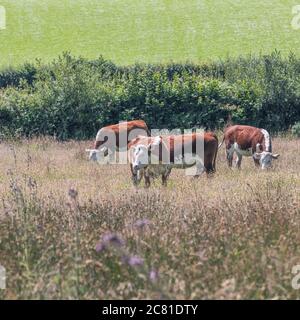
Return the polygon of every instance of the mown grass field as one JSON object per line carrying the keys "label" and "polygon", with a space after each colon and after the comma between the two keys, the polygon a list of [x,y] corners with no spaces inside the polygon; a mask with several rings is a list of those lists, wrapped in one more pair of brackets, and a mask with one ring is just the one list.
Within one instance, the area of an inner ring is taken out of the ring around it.
{"label": "mown grass field", "polygon": [[0,0],[0,6],[5,6],[7,18],[7,28],[0,31],[0,66],[14,65],[39,58],[46,61],[51,60],[63,52],[68,50],[75,54],[90,58],[97,57],[101,54],[119,64],[131,64],[137,61],[144,62],[185,61],[190,60],[197,62],[205,60],[250,53],[269,53],[276,49],[287,55],[291,50],[299,54],[300,42],[300,30],[294,30],[291,26],[293,6],[300,3],[296,0],[251,0],[126,0],[73,0]]}
{"label": "mown grass field", "polygon": [[[90,142],[74,142],[60,143],[46,139],[0,143],[0,262],[7,270],[7,290],[0,290],[0,298],[11,299],[43,299],[168,298],[240,299],[245,298],[291,299],[299,298],[300,292],[292,288],[292,267],[300,262],[300,178],[299,139],[279,138],[274,139],[274,151],[282,155],[271,172],[257,171],[250,159],[244,159],[242,171],[227,169],[223,146],[220,152],[217,164],[217,172],[214,178],[208,179],[204,176],[196,180],[185,176],[183,171],[175,170],[171,175],[168,188],[163,189],[158,182],[147,191],[142,187],[137,190],[131,185],[129,168],[125,166],[101,166],[88,162],[84,151]],[[102,237],[113,232],[118,237]]]}

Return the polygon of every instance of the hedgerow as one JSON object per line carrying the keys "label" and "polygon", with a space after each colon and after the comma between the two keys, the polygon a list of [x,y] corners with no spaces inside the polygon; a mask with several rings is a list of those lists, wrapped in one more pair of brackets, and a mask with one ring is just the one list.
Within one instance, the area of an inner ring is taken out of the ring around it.
{"label": "hedgerow", "polygon": [[300,120],[300,59],[292,54],[288,57],[282,57],[277,51],[267,56],[250,56],[214,62],[199,64],[188,63],[184,64],[148,65],[118,66],[102,57],[92,61],[65,53],[54,61],[44,65],[40,61],[0,72],[0,130],[3,135],[20,136],[53,135],[60,139],[81,139],[93,137],[100,127],[120,121],[138,118],[144,119],[151,128],[180,128],[203,127],[209,129],[222,128],[230,118],[235,123],[254,125],[265,128],[273,132],[287,130]]}

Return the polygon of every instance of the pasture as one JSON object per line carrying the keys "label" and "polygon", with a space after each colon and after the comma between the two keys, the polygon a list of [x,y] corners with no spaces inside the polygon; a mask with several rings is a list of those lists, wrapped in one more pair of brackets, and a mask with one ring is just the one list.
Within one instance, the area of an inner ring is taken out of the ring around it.
{"label": "pasture", "polygon": [[174,170],[171,174],[168,187],[162,188],[159,180],[148,190],[141,188],[135,189],[131,184],[129,167],[118,165],[101,166],[87,161],[85,150],[91,142],[72,142],[60,143],[48,138],[0,143],[0,262],[7,270],[7,289],[0,291],[0,298],[11,299],[115,299],[119,298],[234,299],[292,299],[299,298],[299,291],[292,289],[292,267],[300,262],[300,140],[278,137],[273,140],[273,150],[281,154],[272,171],[264,172],[256,169],[251,159],[243,159],[242,171],[227,169],[223,146],[219,151],[216,176],[208,180],[205,176],[195,180],[184,175],[184,171]]}
{"label": "pasture", "polygon": [[28,1],[14,0],[1,0],[0,5],[6,9],[6,29],[0,31],[0,66],[15,65],[40,58],[44,61],[50,61],[64,51],[70,51],[76,55],[81,55],[87,58],[95,58],[101,55],[123,65],[139,62],[150,63],[160,63],[172,60],[179,62],[190,60],[196,62],[248,54],[271,53],[276,49],[287,55],[291,51],[299,53],[299,30],[292,29],[291,22],[296,15],[291,9],[300,2],[296,0],[270,0],[266,1],[256,0],[249,1],[241,0],[130,0],[78,0],[74,1],[62,0],[32,0]]}

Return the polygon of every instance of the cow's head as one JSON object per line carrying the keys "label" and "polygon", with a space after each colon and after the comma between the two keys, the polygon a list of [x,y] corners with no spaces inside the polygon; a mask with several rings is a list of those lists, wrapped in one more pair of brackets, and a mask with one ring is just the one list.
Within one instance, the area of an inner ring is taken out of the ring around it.
{"label": "cow's head", "polygon": [[86,149],[86,153],[87,151],[89,154],[89,159],[90,161],[94,161],[101,162],[108,154],[108,148],[106,147],[104,147],[99,150],[97,149]]}
{"label": "cow's head", "polygon": [[135,173],[137,171],[145,168],[150,164],[151,160],[151,152],[160,145],[161,141],[161,137],[156,137],[155,139],[154,137],[154,141],[147,145],[142,144],[138,144],[134,146],[131,148],[132,162],[132,167]]}
{"label": "cow's head", "polygon": [[271,152],[264,151],[259,153],[258,152],[254,153],[253,158],[254,156],[254,159],[258,160],[260,164],[261,169],[268,169],[272,167],[272,160],[274,159],[278,159],[279,155],[280,154],[274,154]]}

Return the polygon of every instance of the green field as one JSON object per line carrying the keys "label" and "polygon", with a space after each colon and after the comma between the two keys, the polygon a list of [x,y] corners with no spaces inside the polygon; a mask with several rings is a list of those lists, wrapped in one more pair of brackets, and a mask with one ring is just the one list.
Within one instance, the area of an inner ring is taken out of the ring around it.
{"label": "green field", "polygon": [[52,59],[64,51],[70,51],[74,54],[92,58],[102,55],[120,64],[130,64],[137,61],[146,62],[184,61],[188,60],[197,61],[249,53],[268,53],[276,49],[285,54],[291,51],[299,53],[300,47],[300,30],[294,30],[291,25],[293,17],[292,10],[293,6],[300,4],[299,0],[182,0],[53,0],[0,0],[0,6],[5,7],[7,24],[5,29],[0,31],[0,65],[17,64],[39,58],[46,60]]}

